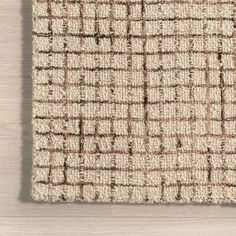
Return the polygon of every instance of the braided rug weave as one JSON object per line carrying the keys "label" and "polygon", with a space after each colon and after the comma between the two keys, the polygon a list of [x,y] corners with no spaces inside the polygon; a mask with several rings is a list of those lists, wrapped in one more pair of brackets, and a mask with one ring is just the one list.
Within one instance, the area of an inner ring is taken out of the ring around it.
{"label": "braided rug weave", "polygon": [[203,202],[220,203],[236,201],[236,114],[235,21],[236,5],[234,0],[34,0],[33,7],[33,136],[34,143],[33,152],[32,196],[36,200],[53,201],[122,202],[136,203],[181,202]]}

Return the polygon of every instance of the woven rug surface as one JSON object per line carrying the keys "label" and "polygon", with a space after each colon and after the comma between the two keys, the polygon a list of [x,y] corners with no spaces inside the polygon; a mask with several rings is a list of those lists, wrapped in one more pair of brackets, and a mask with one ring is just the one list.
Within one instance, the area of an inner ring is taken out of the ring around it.
{"label": "woven rug surface", "polygon": [[204,202],[219,203],[236,201],[236,121],[235,34],[235,0],[65,0],[34,0],[33,7],[33,155],[32,194],[34,200],[53,201],[122,202],[136,203],[181,202]]}

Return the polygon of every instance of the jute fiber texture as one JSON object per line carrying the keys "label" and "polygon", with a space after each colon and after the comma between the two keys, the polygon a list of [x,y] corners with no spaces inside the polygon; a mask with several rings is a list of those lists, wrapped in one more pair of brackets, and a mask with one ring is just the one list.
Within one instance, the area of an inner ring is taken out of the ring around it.
{"label": "jute fiber texture", "polygon": [[235,0],[33,0],[33,137],[34,141],[33,152],[32,196],[35,200],[52,201],[120,202],[137,203],[196,202],[223,203],[236,201],[236,127],[235,14]]}

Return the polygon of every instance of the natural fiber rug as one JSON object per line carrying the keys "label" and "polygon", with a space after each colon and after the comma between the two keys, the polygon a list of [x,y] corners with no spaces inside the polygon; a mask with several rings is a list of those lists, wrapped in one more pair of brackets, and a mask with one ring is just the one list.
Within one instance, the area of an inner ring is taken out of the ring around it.
{"label": "natural fiber rug", "polygon": [[33,13],[33,81],[34,85],[33,106],[33,120],[34,158],[33,162],[32,195],[35,200],[53,201],[124,202],[146,203],[167,202],[229,202],[236,201],[236,121],[235,34],[235,0],[68,0],[34,0]]}

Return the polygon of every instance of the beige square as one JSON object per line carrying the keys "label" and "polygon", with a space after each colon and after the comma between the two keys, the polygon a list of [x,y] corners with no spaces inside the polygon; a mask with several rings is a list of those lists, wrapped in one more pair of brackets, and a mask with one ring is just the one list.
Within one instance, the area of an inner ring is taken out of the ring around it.
{"label": "beige square", "polygon": [[[132,21],[131,24],[131,33],[132,35],[136,35],[141,36],[143,33],[142,22],[140,21]],[[148,32],[147,33],[148,35]]]}
{"label": "beige square", "polygon": [[132,38],[131,41],[131,46],[132,52],[137,53],[143,52],[143,43],[142,39],[138,38]]}
{"label": "beige square", "polygon": [[52,3],[52,15],[55,16],[59,16],[59,17],[64,15],[64,13],[63,4],[61,3],[53,3],[52,1],[51,5]]}
{"label": "beige square", "polygon": [[128,50],[127,44],[127,40],[123,38],[118,38],[114,40],[114,45],[113,43],[114,51],[121,52],[127,52]]}
{"label": "beige square", "polygon": [[101,18],[108,18],[110,15],[110,5],[108,4],[100,4],[97,6],[98,10],[98,16]]}
{"label": "beige square", "polygon": [[127,21],[118,20],[114,21],[113,26],[113,27],[116,34],[117,35],[126,35],[127,33]]}
{"label": "beige square", "polygon": [[83,26],[85,35],[86,34],[90,34],[95,33],[95,20],[93,19],[85,19],[87,20],[83,20]]}
{"label": "beige square", "polygon": [[[146,29],[145,32],[147,36],[159,35],[160,33],[160,27],[158,23],[158,21],[148,21],[144,24],[146,25],[145,28]],[[140,32],[140,35],[142,31],[138,31],[137,33]],[[141,22],[139,24],[141,29]],[[139,29],[137,28],[136,28],[137,30]]]}
{"label": "beige square", "polygon": [[52,183],[57,184],[62,183],[64,180],[65,179],[63,169],[53,169],[52,171],[51,169],[51,173]]}
{"label": "beige square", "polygon": [[77,124],[79,125],[80,133],[89,134],[94,134],[95,132],[95,122],[94,120],[86,119],[88,120],[84,120],[83,124],[80,128],[81,123]]}
{"label": "beige square", "polygon": [[68,23],[68,33],[73,34],[79,34],[81,30],[81,22],[79,22],[76,20],[69,20]]}
{"label": "beige square", "polygon": [[131,125],[131,134],[134,136],[140,136],[142,137],[145,133],[147,129],[147,128],[144,123],[145,122],[132,122]]}
{"label": "beige square", "polygon": [[154,70],[159,68],[160,66],[160,64],[159,55],[148,55],[146,61],[147,67],[148,69],[152,69]]}
{"label": "beige square", "polygon": [[115,4],[113,8],[114,10],[114,17],[117,18],[126,19],[127,13],[127,7],[125,5],[121,4]]}
{"label": "beige square", "polygon": [[69,16],[75,17],[79,16],[77,15],[80,14],[81,6],[77,4],[72,4],[68,5],[68,12]]}
{"label": "beige square", "polygon": [[116,137],[114,144],[114,149],[117,151],[115,152],[122,153],[126,154],[128,151],[128,147],[129,149],[127,139],[126,137]]}
{"label": "beige square", "polygon": [[176,42],[174,38],[170,38],[166,37],[168,38],[163,38],[162,43],[161,41],[161,46],[163,51],[166,52],[170,51],[171,52],[176,50]]}
{"label": "beige square", "polygon": [[83,5],[84,10],[83,15],[85,17],[95,17],[96,7],[97,6],[93,3],[86,3],[84,4]]}
{"label": "beige square", "polygon": [[101,120],[103,121],[99,121],[98,125],[99,129],[98,128],[98,133],[102,135],[107,135],[111,134],[111,121],[107,120]]}
{"label": "beige square", "polygon": [[142,10],[140,5],[138,4],[132,4],[131,7],[131,11],[130,9],[131,13],[131,16],[134,18],[138,18],[142,16]]}
{"label": "beige square", "polygon": [[144,60],[143,55],[132,55],[132,67],[138,70],[142,69],[143,67]]}
{"label": "beige square", "polygon": [[53,19],[52,22],[52,29],[55,34],[60,34],[64,32],[63,21],[64,20],[60,19],[56,18],[58,19]]}
{"label": "beige square", "polygon": [[37,38],[39,39],[35,40],[35,44],[34,45],[35,49],[41,51],[39,50],[43,50],[48,51],[50,46],[49,39],[50,38],[43,37],[41,38]]}
{"label": "beige square", "polygon": [[128,123],[125,121],[121,120],[117,120],[115,121],[114,130],[114,134],[118,136],[121,135],[128,135]]}
{"label": "beige square", "polygon": [[127,56],[128,55],[117,55],[117,54],[113,56],[114,62],[113,61],[113,66],[119,69],[126,69],[128,65]]}
{"label": "beige square", "polygon": [[[110,32],[110,24],[109,20],[105,19],[100,19],[98,22],[98,29],[101,35],[102,34],[108,35]],[[96,22],[95,23],[96,25]]]}

